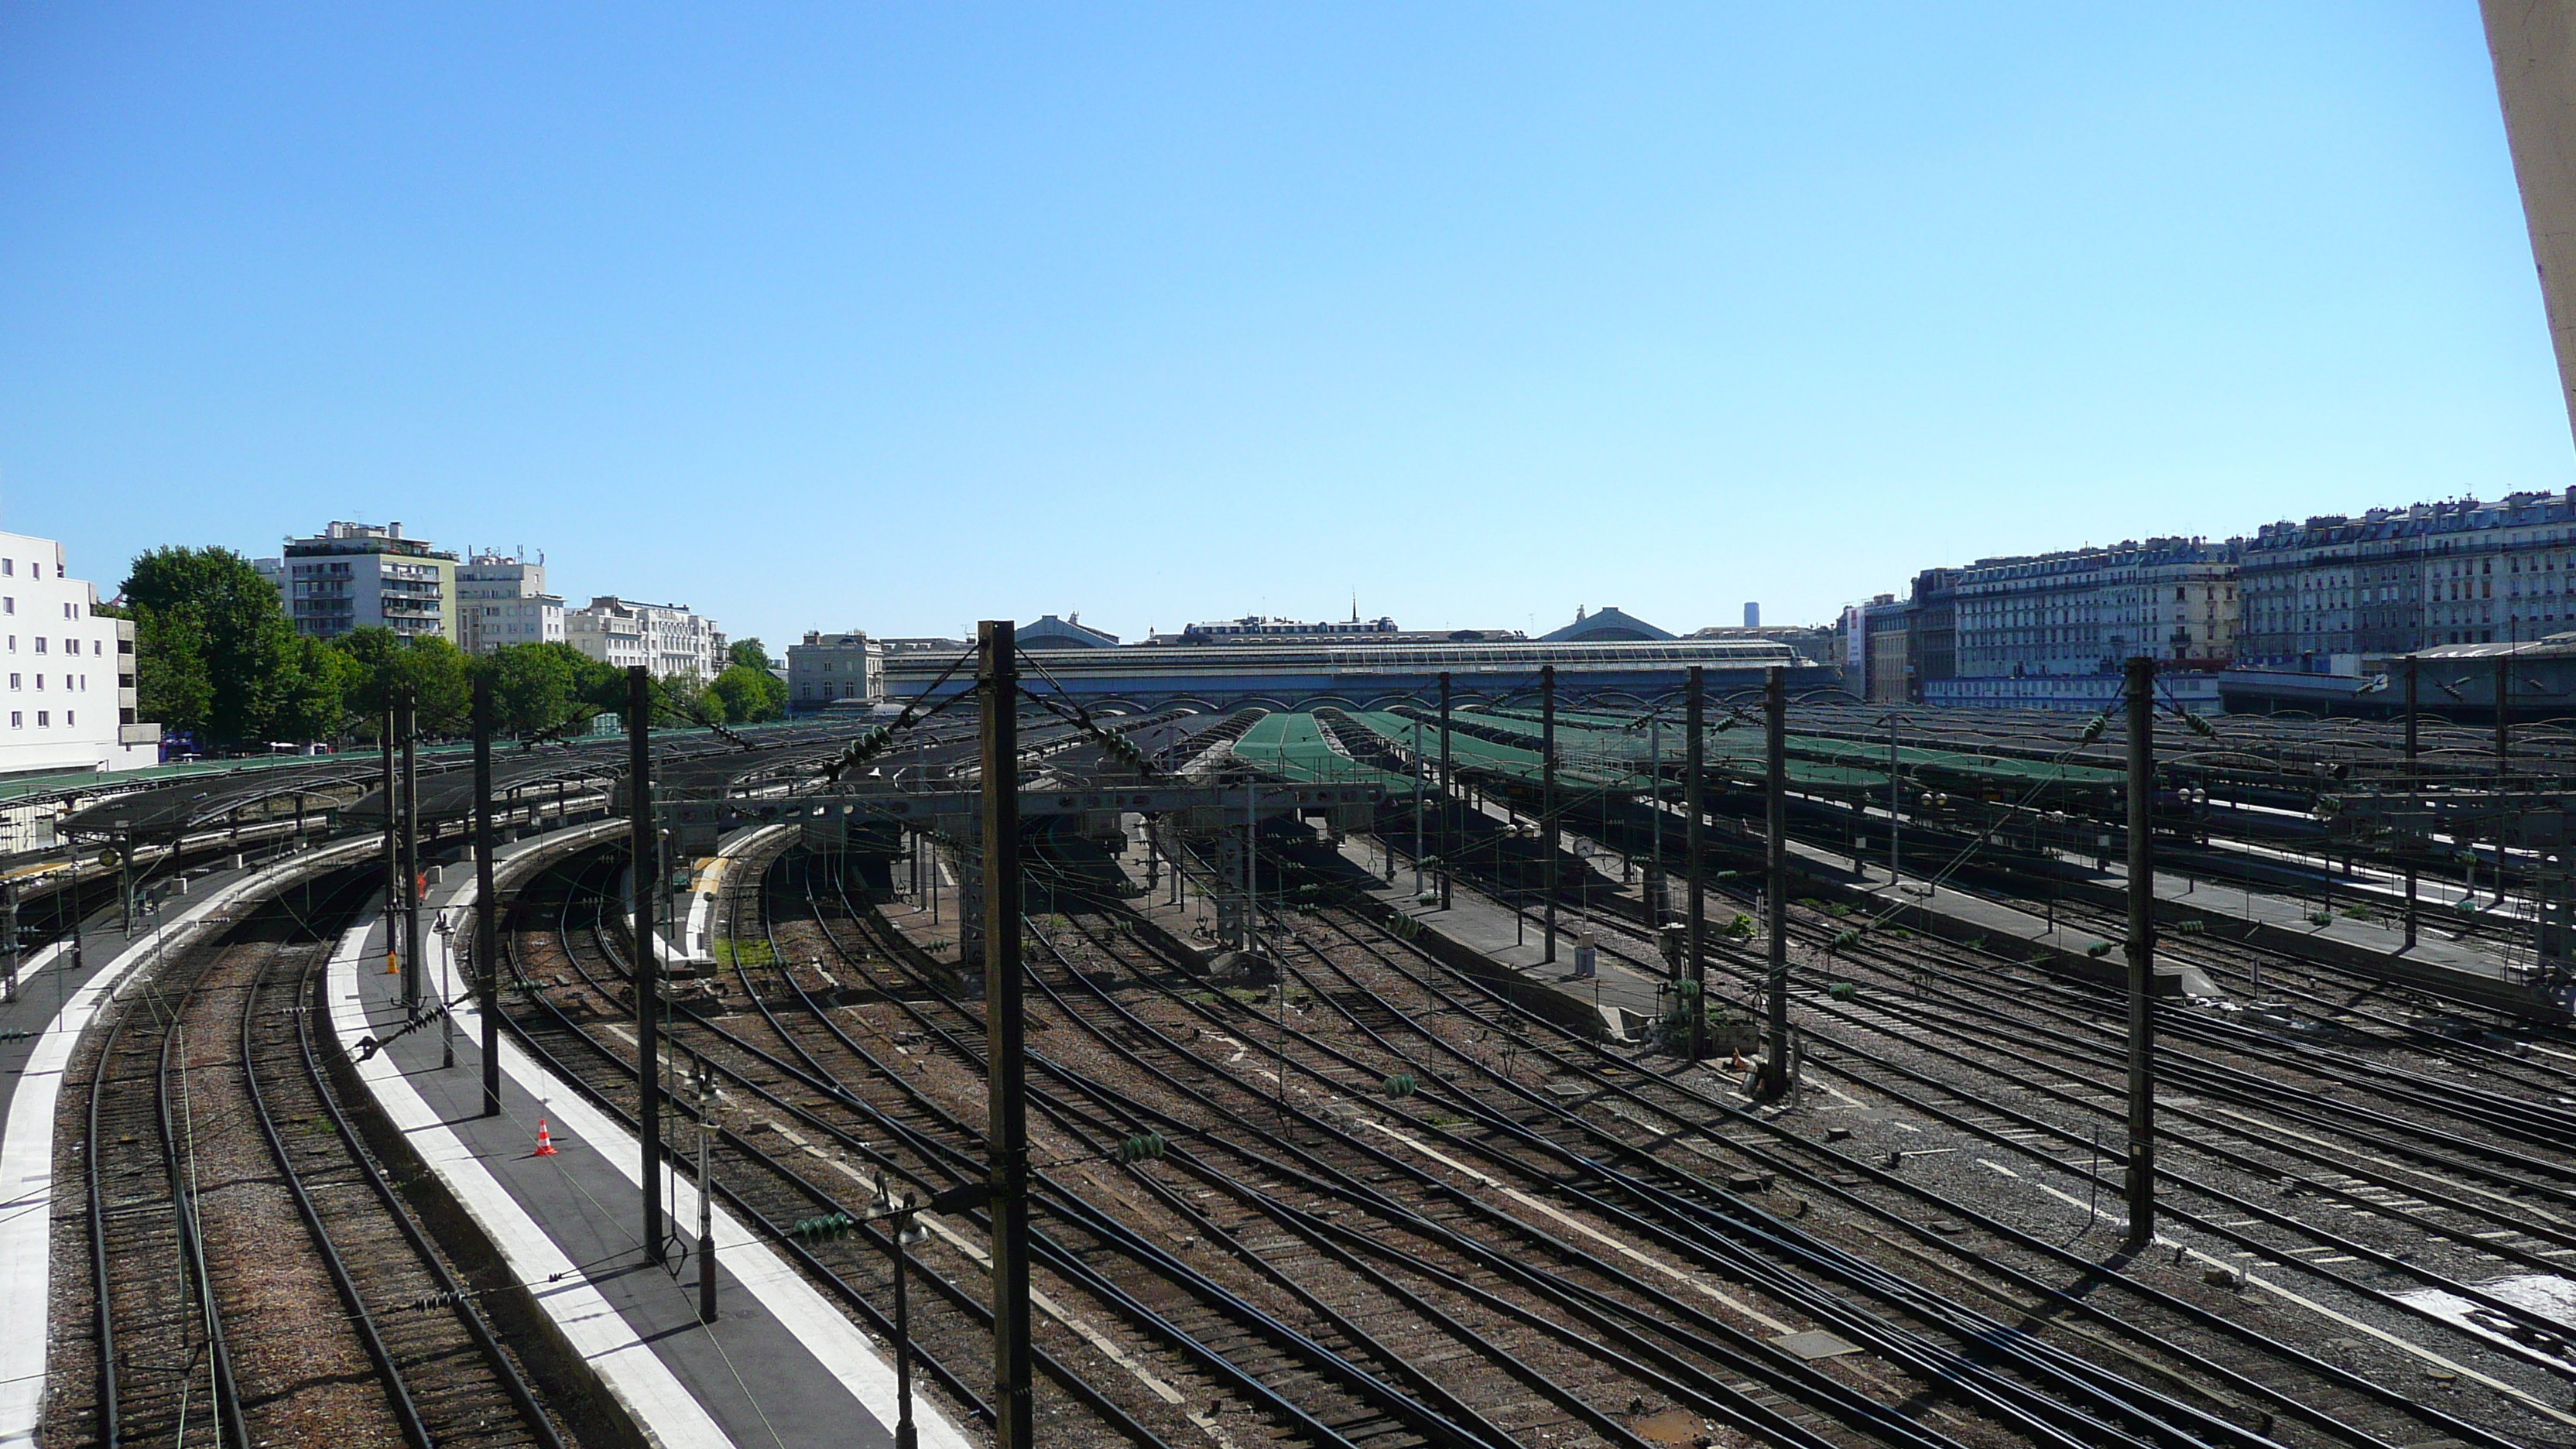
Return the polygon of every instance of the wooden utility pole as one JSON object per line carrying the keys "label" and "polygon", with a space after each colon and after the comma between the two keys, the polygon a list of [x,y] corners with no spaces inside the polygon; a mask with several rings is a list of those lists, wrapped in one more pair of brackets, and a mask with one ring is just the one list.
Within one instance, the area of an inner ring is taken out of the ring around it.
{"label": "wooden utility pole", "polygon": [[1781,666],[1767,668],[1764,698],[1766,742],[1766,854],[1765,927],[1767,939],[1767,1008],[1770,1051],[1763,1065],[1761,1088],[1764,1097],[1776,1100],[1789,1093],[1793,1080],[1788,1016],[1789,966],[1786,908],[1788,881],[1786,835],[1785,746],[1786,670]]}
{"label": "wooden utility pole", "polygon": [[[1702,876],[1702,836],[1704,753],[1704,705],[1703,666],[1693,665],[1688,670],[1685,707],[1685,800],[1687,819],[1685,830],[1685,861],[1688,904],[1686,958],[1682,972],[1690,985],[1689,1060],[1695,1063],[1705,1054],[1703,1036],[1705,1016],[1704,887]],[[1660,912],[1655,919],[1659,933],[1665,926]],[[1659,764],[1657,811],[1661,806]]]}
{"label": "wooden utility pole", "polygon": [[698,1133],[697,1182],[699,1204],[698,1223],[699,1286],[698,1317],[700,1324],[713,1324],[718,1320],[716,1251],[712,1233],[712,1208],[716,1190],[712,1177],[712,1148],[717,1126],[712,1114],[713,1081],[708,1062],[702,1056],[694,1059],[693,1070]]}
{"label": "wooden utility pole", "polygon": [[401,820],[399,901],[402,909],[403,953],[403,989],[407,1012],[417,1012],[421,1005],[425,983],[421,956],[419,830],[417,811],[417,750],[415,702],[407,690],[400,698],[397,715],[401,744]]}
{"label": "wooden utility pole", "polygon": [[1017,784],[1017,701],[1015,623],[1005,620],[980,624],[984,950],[988,1052],[988,1133],[995,1383],[993,1401],[997,1449],[1030,1449],[1034,1443],[1027,1194],[1028,1151],[1025,1120],[1021,894]]}
{"label": "wooden utility pole", "polygon": [[492,796],[492,692],[489,674],[477,673],[473,689],[474,783],[474,836],[476,889],[473,951],[481,1025],[483,1116],[497,1116],[501,1113],[497,993],[498,958]]}
{"label": "wooden utility pole", "polygon": [[2511,656],[2509,652],[2497,657],[2494,684],[2494,752],[2498,790],[2502,790],[2506,782],[2509,765],[2509,700]]}
{"label": "wooden utility pole", "polygon": [[2144,1250],[2154,1239],[2154,969],[2153,738],[2155,660],[2143,656],[2130,658],[2127,667],[2127,732],[2129,1059],[2127,1228],[2126,1246],[2132,1251]]}
{"label": "wooden utility pole", "polygon": [[1540,671],[1542,718],[1542,782],[1543,852],[1542,886],[1545,899],[1543,962],[1552,964],[1557,958],[1557,906],[1559,831],[1556,803],[1555,690],[1555,666],[1543,665]]}
{"label": "wooden utility pole", "polygon": [[[2405,788],[2410,792],[2420,792],[2421,783],[2417,776],[2418,746],[2418,660],[2411,654],[2404,659],[2404,699],[2405,715],[2404,748],[2407,782]],[[2418,897],[2418,867],[2410,844],[2405,869],[2404,949],[2411,950],[2416,944],[2419,918]]]}
{"label": "wooden utility pole", "polygon": [[1452,900],[1450,858],[1456,851],[1449,840],[1456,817],[1456,804],[1451,798],[1451,673],[1442,670],[1438,675],[1440,694],[1440,754],[1439,777],[1443,810],[1439,877],[1440,909],[1450,910]]}
{"label": "wooden utility pole", "polygon": [[656,849],[650,778],[651,679],[644,666],[630,666],[627,672],[632,935],[638,1045],[639,1129],[645,1254],[647,1261],[659,1266],[665,1259],[665,1231],[661,1194],[662,1160],[658,976],[653,943]]}
{"label": "wooden utility pole", "polygon": [[396,737],[399,715],[389,694],[383,715],[380,739],[380,775],[383,804],[384,896],[383,913],[386,918],[389,950],[394,939],[394,917],[400,905],[399,881],[401,873],[401,857],[398,844],[397,819],[399,784],[396,768]]}

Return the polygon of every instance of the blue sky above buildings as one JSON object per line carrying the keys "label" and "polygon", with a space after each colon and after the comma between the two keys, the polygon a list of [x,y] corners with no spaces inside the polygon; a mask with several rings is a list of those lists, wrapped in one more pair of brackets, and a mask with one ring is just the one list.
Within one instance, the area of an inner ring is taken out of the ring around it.
{"label": "blue sky above buildings", "polygon": [[78,569],[112,585],[137,549],[214,541],[261,553],[332,518],[395,519],[442,544],[545,548],[559,590],[686,602],[774,643],[808,627],[949,633],[976,617],[1067,611],[1126,635],[1224,614],[1393,614],[1405,625],[1549,627],[1608,603],[1675,630],[1738,619],[1817,620],[1930,564],[2161,533],[2227,535],[2279,517],[2576,482],[2477,9],[2473,4],[1523,7],[16,7],[0,12],[0,527],[66,539]]}

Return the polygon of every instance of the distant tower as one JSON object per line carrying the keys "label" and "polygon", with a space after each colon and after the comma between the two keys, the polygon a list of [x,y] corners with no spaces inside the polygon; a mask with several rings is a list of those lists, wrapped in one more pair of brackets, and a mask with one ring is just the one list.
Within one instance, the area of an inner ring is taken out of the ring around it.
{"label": "distant tower", "polygon": [[1760,606],[1758,602],[1746,602],[1743,607],[1743,627],[1748,628],[1760,628]]}

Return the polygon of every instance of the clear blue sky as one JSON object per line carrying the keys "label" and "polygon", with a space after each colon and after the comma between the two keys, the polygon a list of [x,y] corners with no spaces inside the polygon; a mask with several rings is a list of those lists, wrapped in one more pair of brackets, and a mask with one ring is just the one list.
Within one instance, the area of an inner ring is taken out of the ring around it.
{"label": "clear blue sky", "polygon": [[2576,482],[2476,5],[2337,1],[2310,5],[1032,6],[14,5],[0,11],[0,527],[66,539],[78,570],[112,587],[138,549],[215,542],[258,554],[333,517],[402,521],[438,542],[544,548],[559,592],[683,601],[775,646],[810,626],[912,634],[1068,609],[1123,635],[1228,614],[1394,613],[1406,625],[1544,626],[1609,603],[1677,629],[1732,622],[1750,598],[1773,620],[1816,620],[1933,564],[2159,533],[2229,535],[2279,517]]}

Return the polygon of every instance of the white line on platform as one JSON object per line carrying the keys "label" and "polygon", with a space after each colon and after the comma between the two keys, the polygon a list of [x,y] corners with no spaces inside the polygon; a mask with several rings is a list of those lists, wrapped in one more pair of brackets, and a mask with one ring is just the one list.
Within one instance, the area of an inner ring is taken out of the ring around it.
{"label": "white line on platform", "polygon": [[[578,1353],[660,1449],[733,1449],[733,1442],[582,1272],[421,1098],[388,1053],[375,1053],[357,1061],[357,1071],[380,1109],[451,1192]],[[358,989],[357,966],[375,922],[372,917],[349,929],[329,964],[327,987],[334,1031],[343,1047],[373,1034]]]}
{"label": "white line on platform", "polygon": [[[856,1326],[720,1204],[712,1214],[719,1262],[773,1318],[794,1335],[863,1408],[891,1430],[896,1399],[894,1370]],[[524,1090],[546,1103],[548,1112],[581,1144],[602,1154],[631,1185],[641,1188],[640,1151],[634,1134],[533,1062],[507,1037],[500,1039],[502,1071]],[[932,1404],[916,1393],[914,1411],[920,1443],[930,1449],[968,1449],[969,1440]],[[466,993],[444,940],[425,951],[443,997],[453,1001]],[[696,1187],[671,1172],[665,1184],[674,1222],[694,1223],[699,1208]],[[480,1012],[468,1001],[452,1009],[460,1040],[481,1041]],[[461,1158],[542,1238],[542,1232],[476,1162]],[[442,910],[472,903],[475,890],[470,875],[441,902]],[[334,984],[334,1012],[344,1009],[345,992]],[[362,1018],[345,1041],[367,1030]],[[549,1238],[545,1250],[562,1257]],[[391,1081],[403,1079],[386,1064]],[[704,1416],[692,1398],[690,1410]],[[722,1432],[708,1425],[722,1443]]]}

